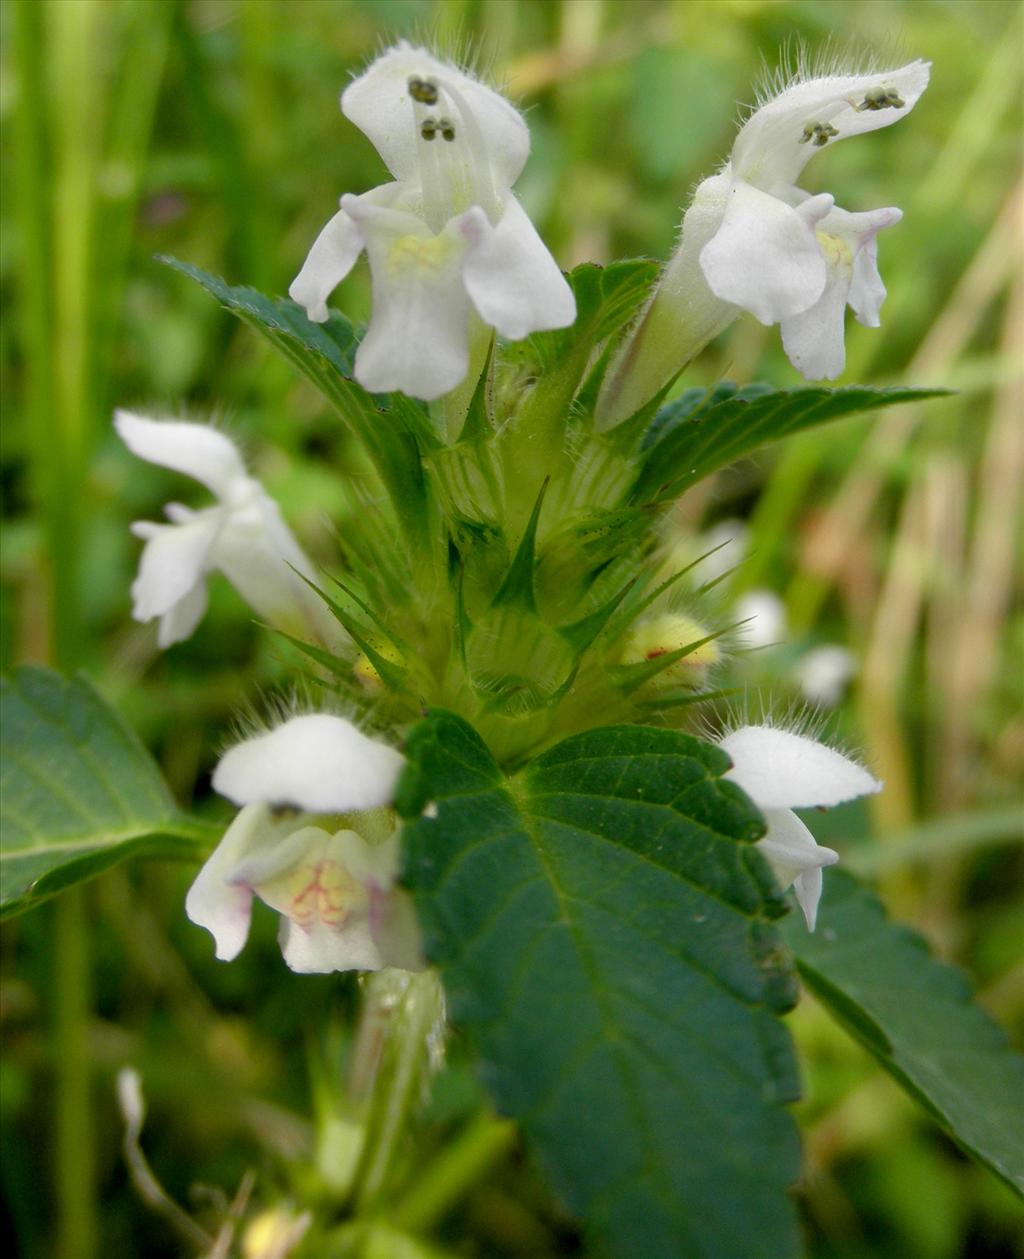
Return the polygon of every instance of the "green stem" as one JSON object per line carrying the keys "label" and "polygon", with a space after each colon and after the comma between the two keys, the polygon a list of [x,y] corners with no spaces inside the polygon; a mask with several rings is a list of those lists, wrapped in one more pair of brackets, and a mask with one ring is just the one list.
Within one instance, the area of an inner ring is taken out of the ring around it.
{"label": "green stem", "polygon": [[[94,61],[103,9],[91,0],[69,5],[18,0],[14,13],[14,53],[21,92],[17,114],[17,205],[21,226],[20,293],[24,311],[25,419],[31,433],[33,487],[42,518],[48,565],[44,568],[49,628],[47,643],[29,645],[31,655],[47,656],[65,672],[77,666],[82,648],[79,556],[82,473],[92,405],[92,251],[102,78]],[[54,908],[53,1009],[55,1039],[54,1162],[56,1209],[55,1253],[63,1259],[87,1259],[95,1253],[98,1231],[94,1195],[93,1146],[88,1039],[90,1000],[89,940],[82,892],[68,892]]]}
{"label": "green stem", "polygon": [[54,907],[55,935],[55,1046],[57,1072],[55,1147],[57,1202],[57,1253],[61,1259],[87,1259],[96,1253],[97,1223],[94,1198],[93,1129],[90,1094],[90,1065],[87,1041],[91,1000],[90,967],[84,893],[80,887],[65,892]]}
{"label": "green stem", "polygon": [[389,969],[373,975],[369,981],[362,1023],[371,1030],[368,1039],[360,1031],[353,1068],[353,1088],[366,1088],[367,1053],[372,1053],[375,1042],[380,1046],[370,1102],[365,1142],[355,1180],[355,1200],[359,1214],[366,1214],[378,1204],[386,1185],[413,1108],[431,1071],[443,1020],[443,996],[439,977],[431,970],[416,974]]}
{"label": "green stem", "polygon": [[[16,175],[14,181],[21,241],[17,259],[22,351],[25,367],[24,421],[32,444],[33,495],[41,510],[49,567],[43,569],[47,604],[54,606],[53,588],[58,584],[56,556],[60,550],[52,504],[58,496],[53,464],[48,456],[52,436],[50,429],[55,408],[51,333],[53,318],[53,296],[51,258],[51,207],[47,189],[47,143],[44,80],[42,8],[31,0],[18,0],[13,12],[13,45],[20,97],[14,120]],[[26,644],[32,654],[55,654],[53,644]]]}
{"label": "green stem", "polygon": [[405,1195],[394,1214],[396,1225],[412,1233],[423,1233],[433,1227],[466,1192],[472,1185],[482,1179],[490,1169],[514,1144],[517,1138],[517,1127],[511,1120],[496,1120],[490,1113],[482,1112],[460,1133],[459,1137],[433,1160],[424,1174]]}

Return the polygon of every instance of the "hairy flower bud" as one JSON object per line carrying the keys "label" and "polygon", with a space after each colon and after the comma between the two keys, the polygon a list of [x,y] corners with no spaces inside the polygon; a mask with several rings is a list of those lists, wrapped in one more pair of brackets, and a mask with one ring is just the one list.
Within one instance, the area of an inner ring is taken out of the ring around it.
{"label": "hairy flower bud", "polygon": [[621,663],[627,665],[653,661],[681,650],[693,643],[701,643],[695,649],[667,666],[653,678],[651,684],[662,689],[679,687],[696,688],[702,685],[710,668],[719,662],[722,654],[716,640],[704,641],[711,631],[692,618],[680,613],[668,612],[639,621],[631,628],[622,651]]}

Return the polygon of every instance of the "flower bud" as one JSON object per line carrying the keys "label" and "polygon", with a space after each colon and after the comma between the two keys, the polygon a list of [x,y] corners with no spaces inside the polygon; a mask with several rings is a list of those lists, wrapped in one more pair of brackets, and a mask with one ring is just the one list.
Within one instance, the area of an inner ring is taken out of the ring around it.
{"label": "flower bud", "polygon": [[[366,652],[361,652],[353,665],[353,675],[365,693],[370,696],[380,695],[386,686],[377,666]],[[381,637],[370,644],[373,651],[390,664],[404,666],[404,662],[397,648],[389,641]]]}
{"label": "flower bud", "polygon": [[[627,665],[646,663],[681,650],[690,644],[706,638],[711,631],[689,616],[674,611],[638,621],[631,629],[622,652],[621,663]],[[670,664],[652,679],[652,684],[661,689],[669,689],[678,687],[695,688],[702,685],[709,669],[721,660],[721,652],[716,640],[703,643],[688,654]]]}
{"label": "flower bud", "polygon": [[308,1229],[312,1219],[308,1211],[296,1216],[290,1209],[278,1206],[262,1212],[253,1219],[246,1229],[242,1239],[242,1259],[286,1259],[295,1249]]}

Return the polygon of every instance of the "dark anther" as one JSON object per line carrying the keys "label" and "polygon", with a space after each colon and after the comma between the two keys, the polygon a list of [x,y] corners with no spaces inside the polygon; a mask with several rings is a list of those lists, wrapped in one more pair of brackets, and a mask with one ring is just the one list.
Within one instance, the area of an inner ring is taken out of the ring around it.
{"label": "dark anther", "polygon": [[408,87],[409,95],[417,102],[429,105],[435,104],[438,99],[438,89],[434,83],[414,76],[408,79]]}
{"label": "dark anther", "polygon": [[441,118],[437,125],[444,139],[449,142],[455,140],[455,131],[453,123],[448,118]]}
{"label": "dark anther", "polygon": [[875,111],[891,108],[903,108],[906,104],[896,91],[890,88],[878,87],[867,92],[862,103],[855,107],[858,112],[866,110]]}
{"label": "dark anther", "polygon": [[422,138],[428,141],[432,141],[436,136],[438,129],[438,123],[432,118],[428,118],[422,123],[420,131]]}
{"label": "dark anther", "polygon": [[838,131],[828,123],[809,123],[804,127],[802,136],[799,143],[813,142],[816,147],[820,147],[826,144],[829,139],[839,135]]}

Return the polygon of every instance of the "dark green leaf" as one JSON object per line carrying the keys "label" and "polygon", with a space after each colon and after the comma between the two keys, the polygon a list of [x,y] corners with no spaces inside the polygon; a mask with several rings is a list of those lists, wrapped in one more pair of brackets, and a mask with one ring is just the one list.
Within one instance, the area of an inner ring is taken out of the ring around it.
{"label": "dark green leaf", "polygon": [[[571,406],[595,349],[630,318],[645,298],[658,273],[660,264],[638,258],[603,267],[590,263],[580,265],[567,276],[577,301],[577,320],[569,328],[535,334],[519,347],[510,347],[505,355],[512,360],[525,360],[538,378],[519,406],[508,436],[513,443],[521,433],[531,434],[531,444],[542,434],[553,450],[563,447],[565,415]],[[597,381],[582,392],[593,394]]]}
{"label": "dark green leaf", "polygon": [[815,934],[808,934],[794,915],[785,931],[805,985],[908,1091],[917,1098],[961,1146],[986,1164],[1024,1195],[1024,1059],[1012,1050],[1003,1031],[971,1000],[969,984],[962,973],[932,957],[922,937],[906,927],[890,924],[877,897],[844,872],[829,871]]}
{"label": "dark green leaf", "polygon": [[727,383],[711,391],[688,391],[658,412],[641,444],[644,461],[635,492],[639,501],[659,501],[674,498],[705,476],[762,446],[826,422],[885,407],[944,395],[942,390],[850,386],[832,389],[818,387],[776,391],[757,384],[738,390]]}
{"label": "dark green leaf", "polygon": [[566,357],[582,348],[584,355],[582,367],[594,347],[625,324],[645,299],[660,270],[660,264],[650,259],[629,259],[603,267],[594,263],[584,263],[574,269],[567,277],[575,295],[577,306],[577,318],[570,328],[534,335],[528,340],[543,368],[550,369],[560,364]]}
{"label": "dark green leaf", "polygon": [[474,731],[458,717],[435,712],[411,731],[398,806],[411,821],[404,831],[404,876],[416,901],[429,955],[442,969],[454,1021],[474,1045],[497,1106],[519,1119],[558,1192],[583,1219],[605,1254],[631,1259],[780,1259],[797,1253],[793,1211],[785,1193],[799,1172],[793,1125],[781,1105],[797,1092],[789,1040],[776,1016],[793,998],[771,923],[784,907],[753,844],[764,824],[742,793],[720,778],[729,762],[719,749],[675,731],[612,726],[568,739],[508,780]]}
{"label": "dark green leaf", "polygon": [[71,884],[89,878],[132,854],[200,857],[219,832],[179,811],[150,757],[135,736],[83,677],[67,680],[44,668],[24,667],[2,681],[2,806],[3,850],[0,865],[0,912],[9,913],[29,908]]}
{"label": "dark green leaf", "polygon": [[199,283],[237,317],[268,339],[327,399],[364,446],[390,496],[391,502],[408,535],[418,542],[424,534],[425,486],[418,446],[429,447],[436,444],[424,407],[401,395],[371,396],[351,378],[357,337],[350,323],[336,311],[325,324],[312,323],[298,304],[284,299],[273,299],[249,287],[234,286],[194,266],[166,256],[159,260]]}

